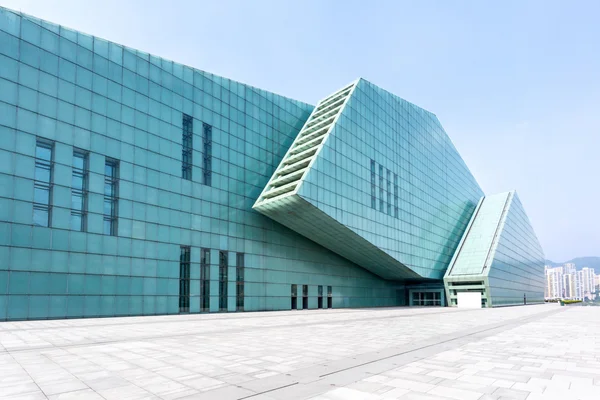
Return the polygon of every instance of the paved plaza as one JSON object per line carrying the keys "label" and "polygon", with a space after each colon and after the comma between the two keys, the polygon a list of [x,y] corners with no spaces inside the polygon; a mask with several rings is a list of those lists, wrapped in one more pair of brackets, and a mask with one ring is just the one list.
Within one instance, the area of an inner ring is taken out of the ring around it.
{"label": "paved plaza", "polygon": [[334,400],[359,399],[453,399],[462,400],[505,399],[600,399],[600,307],[535,306],[472,310],[445,308],[416,308],[350,309],[67,320],[12,322],[0,323],[0,399],[240,399],[263,400],[312,399]]}

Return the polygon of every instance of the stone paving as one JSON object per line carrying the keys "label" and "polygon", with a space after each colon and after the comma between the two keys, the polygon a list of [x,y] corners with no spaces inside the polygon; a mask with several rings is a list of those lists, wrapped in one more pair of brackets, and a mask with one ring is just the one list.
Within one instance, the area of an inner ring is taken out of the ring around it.
{"label": "stone paving", "polygon": [[349,399],[381,400],[386,399],[600,399],[600,307],[535,306],[474,310],[446,308],[405,308],[314,310],[300,311],[15,322],[0,323],[0,399],[238,399],[261,400],[316,399],[328,400]]}

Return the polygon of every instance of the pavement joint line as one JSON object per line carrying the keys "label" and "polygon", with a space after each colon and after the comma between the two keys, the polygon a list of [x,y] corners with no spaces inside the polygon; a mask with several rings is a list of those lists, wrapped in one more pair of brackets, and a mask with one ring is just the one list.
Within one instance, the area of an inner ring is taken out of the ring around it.
{"label": "pavement joint line", "polygon": [[[459,340],[472,336],[502,328],[505,329],[509,329],[513,326],[517,325],[517,322],[523,321],[519,326],[529,322],[531,320],[535,320],[543,318],[555,313],[561,312],[567,310],[553,310],[530,316],[512,319],[505,323],[501,322],[488,325],[488,328],[483,329],[467,334],[461,334],[460,332],[449,334],[454,337],[431,344],[418,347],[374,360],[365,362],[360,364],[321,375],[320,378],[324,377],[348,370],[391,358],[402,355],[406,355],[413,352]],[[425,340],[431,340],[431,338]]]}
{"label": "pavement joint line", "polygon": [[[239,328],[197,332],[191,332],[169,335],[169,339],[172,338],[190,336],[204,336],[218,334],[236,333],[277,328],[283,328],[309,326],[324,325],[329,325],[337,323],[343,324],[349,322],[355,322],[373,320],[380,320],[400,318],[421,318],[427,316],[448,313],[441,311],[440,312],[409,315],[394,315],[382,317],[376,317],[358,318],[339,321],[322,321],[305,323],[287,324],[281,324],[262,326],[251,326]],[[110,344],[114,343],[133,342],[145,340],[163,339],[162,335],[151,335],[117,340],[109,340],[94,342],[90,342],[66,345],[60,345],[61,348],[75,348],[83,346],[90,346]],[[8,349],[0,351],[0,354],[7,352],[15,353],[16,352],[23,352],[35,350],[44,350],[56,348],[58,345],[52,344],[48,346]],[[463,312],[474,311],[476,310],[466,310],[456,312]],[[0,331],[1,334],[6,331]]]}
{"label": "pavement joint line", "polygon": [[[0,323],[28,323],[73,321],[90,320],[89,324],[75,327],[67,325],[62,326],[0,329],[0,333],[16,331],[20,332],[41,330],[45,331],[49,330],[74,328],[75,329],[87,328],[97,326],[103,327],[114,326],[139,325],[169,322],[188,323],[197,322],[201,320],[212,321],[251,320],[255,318],[285,318],[292,317],[297,319],[300,316],[313,316],[311,311],[321,311],[336,310],[336,312],[331,312],[331,315],[341,315],[351,313],[359,313],[364,314],[368,312],[362,309],[344,309],[340,311],[342,309],[309,309],[305,310],[281,310],[290,314],[282,315],[249,315],[249,314],[268,313],[278,313],[282,311],[264,311],[237,313],[240,314],[248,314],[247,316],[235,316],[230,313],[201,313],[184,315],[180,314],[151,315],[145,316],[103,317],[56,319],[32,320],[0,321]],[[97,323],[93,320],[121,319],[134,318],[137,320],[131,322]],[[432,312],[426,311],[409,315],[393,316],[396,318],[421,316],[439,314],[448,312]],[[382,307],[375,312],[391,311],[398,309],[406,309],[411,307]],[[143,319],[153,318],[160,317],[160,320],[150,321],[144,321]],[[466,309],[461,310],[455,309],[454,313],[469,311],[475,311]],[[442,308],[448,309],[448,307],[435,307]],[[320,314],[321,317],[327,314]],[[177,317],[182,318],[177,321]],[[296,313],[298,311],[303,313]]]}
{"label": "pavement joint line", "polygon": [[[556,314],[567,311],[567,309],[555,309],[541,313],[522,317],[514,318],[506,321],[489,324],[485,327],[474,332],[461,334],[460,332],[451,334],[452,338],[434,343],[421,346],[377,359],[365,362],[345,368],[336,370],[316,377],[316,381],[323,380],[323,378],[331,377],[334,375],[381,361],[390,359],[396,357],[409,355],[414,352],[437,346],[441,346],[446,345],[452,342],[460,341],[464,341],[465,338],[477,336],[483,333],[487,333],[485,337],[495,333],[490,331],[502,331],[507,330]],[[297,382],[268,390],[245,397],[243,399],[249,398],[284,389],[288,387],[300,384],[301,378],[297,377]],[[423,342],[431,341],[433,338],[426,338]],[[397,368],[399,365],[394,365],[391,369]],[[293,371],[289,376],[295,377]],[[423,357],[414,357],[417,359],[423,359]],[[354,358],[361,355],[353,355]],[[243,383],[240,387],[244,388]],[[318,364],[313,367],[318,367]]]}
{"label": "pavement joint line", "polygon": [[[299,384],[299,382],[294,382],[289,384],[274,388],[264,391],[257,393],[244,397],[239,398],[238,400],[241,400],[250,398],[254,397],[275,391],[290,387],[295,386]],[[248,390],[250,389],[245,388],[242,386],[237,386],[244,389]],[[208,393],[211,391],[207,392]]]}

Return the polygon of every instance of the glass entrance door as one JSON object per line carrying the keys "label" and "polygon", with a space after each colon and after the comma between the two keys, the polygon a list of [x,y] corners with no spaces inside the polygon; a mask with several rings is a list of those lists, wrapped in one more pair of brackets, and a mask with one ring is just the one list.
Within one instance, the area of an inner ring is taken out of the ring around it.
{"label": "glass entrance door", "polygon": [[441,293],[437,291],[430,292],[412,292],[412,306],[441,306]]}

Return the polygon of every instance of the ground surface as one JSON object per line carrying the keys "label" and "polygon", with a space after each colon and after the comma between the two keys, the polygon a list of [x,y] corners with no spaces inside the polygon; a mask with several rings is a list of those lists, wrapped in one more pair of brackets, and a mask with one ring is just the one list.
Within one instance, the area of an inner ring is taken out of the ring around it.
{"label": "ground surface", "polygon": [[280,400],[297,399],[458,399],[600,399],[600,308],[542,305],[499,309],[465,310],[446,308],[400,308],[348,310],[322,310],[257,313],[44,321],[0,323],[0,398],[37,399],[218,399]]}

